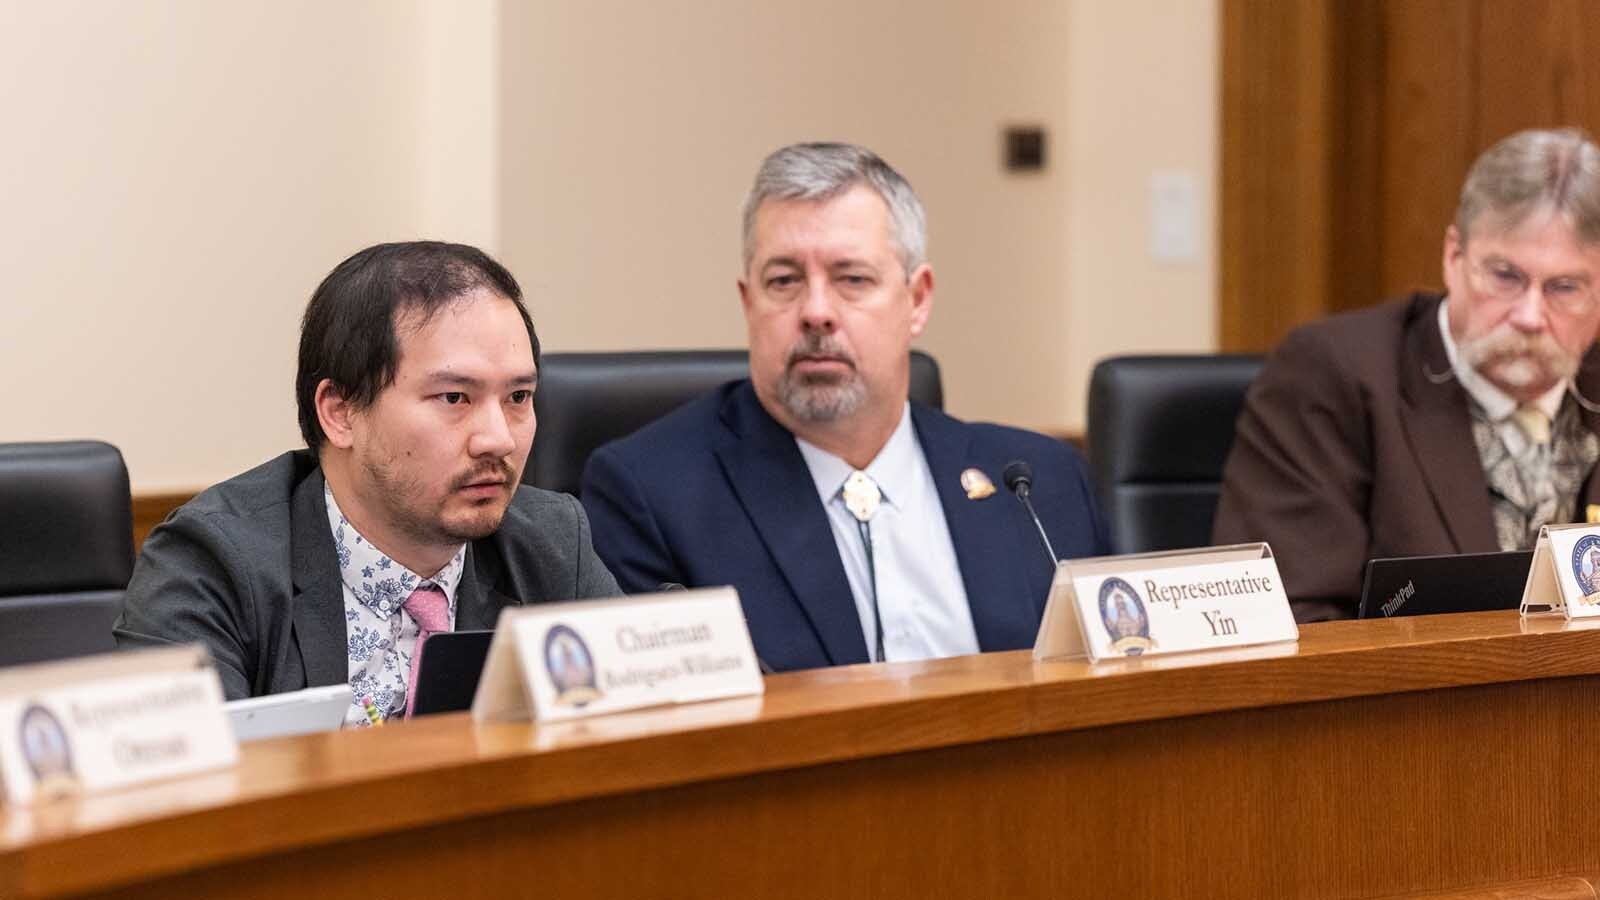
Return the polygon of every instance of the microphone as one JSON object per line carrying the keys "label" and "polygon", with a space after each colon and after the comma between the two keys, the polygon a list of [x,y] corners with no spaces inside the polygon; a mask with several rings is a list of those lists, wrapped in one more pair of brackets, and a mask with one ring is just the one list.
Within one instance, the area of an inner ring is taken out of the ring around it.
{"label": "microphone", "polygon": [[1008,463],[1002,471],[1002,479],[1005,485],[1022,503],[1035,524],[1044,546],[1051,560],[1052,569],[1059,563],[1059,558],[1053,549],[1043,525],[1036,513],[1030,499],[1032,479],[1032,470],[1028,462],[1019,459]]}
{"label": "microphone", "polygon": [[[658,592],[688,591],[688,588],[684,584],[676,582],[661,582],[658,586]],[[762,675],[767,675],[778,674],[774,668],[758,655],[756,655],[756,660],[759,670]]]}

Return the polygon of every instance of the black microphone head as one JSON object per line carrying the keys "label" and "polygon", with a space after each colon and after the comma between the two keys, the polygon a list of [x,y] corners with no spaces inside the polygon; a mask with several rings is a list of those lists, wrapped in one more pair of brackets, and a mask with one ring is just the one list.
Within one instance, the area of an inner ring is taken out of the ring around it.
{"label": "black microphone head", "polygon": [[1032,473],[1030,464],[1024,460],[1014,460],[1006,465],[1002,472],[1002,478],[1005,485],[1011,492],[1016,493],[1020,490],[1031,488]]}

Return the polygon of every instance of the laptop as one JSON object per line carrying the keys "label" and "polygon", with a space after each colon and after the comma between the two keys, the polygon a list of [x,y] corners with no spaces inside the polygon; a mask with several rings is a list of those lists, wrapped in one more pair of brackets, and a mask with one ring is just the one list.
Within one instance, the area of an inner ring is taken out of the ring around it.
{"label": "laptop", "polygon": [[263,696],[227,702],[224,706],[237,739],[242,741],[339,730],[352,699],[350,685],[342,684],[314,687],[297,691]]}
{"label": "laptop", "polygon": [[413,706],[412,716],[469,710],[486,660],[494,631],[490,629],[435,633],[428,636],[416,661],[416,696]]}
{"label": "laptop", "polygon": [[1471,554],[1372,559],[1367,565],[1359,610],[1361,619],[1401,616],[1511,609],[1519,607],[1534,552],[1528,550]]}

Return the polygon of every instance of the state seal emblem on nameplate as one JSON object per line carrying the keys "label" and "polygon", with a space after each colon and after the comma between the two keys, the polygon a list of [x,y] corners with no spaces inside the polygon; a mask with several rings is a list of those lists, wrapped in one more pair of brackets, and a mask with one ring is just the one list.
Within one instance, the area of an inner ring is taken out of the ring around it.
{"label": "state seal emblem on nameplate", "polygon": [[1111,650],[1120,655],[1139,655],[1155,646],[1150,634],[1149,621],[1145,608],[1136,588],[1121,578],[1111,577],[1102,582],[1099,593],[1099,604],[1101,621],[1112,640]]}
{"label": "state seal emblem on nameplate", "polygon": [[604,696],[597,685],[597,676],[592,654],[581,636],[569,626],[557,623],[548,629],[544,643],[544,656],[546,669],[555,691],[554,704],[581,707]]}
{"label": "state seal emblem on nameplate", "polygon": [[77,793],[81,784],[74,768],[71,741],[60,719],[46,707],[35,702],[30,704],[21,715],[19,730],[23,758],[34,779],[36,795],[48,797]]}

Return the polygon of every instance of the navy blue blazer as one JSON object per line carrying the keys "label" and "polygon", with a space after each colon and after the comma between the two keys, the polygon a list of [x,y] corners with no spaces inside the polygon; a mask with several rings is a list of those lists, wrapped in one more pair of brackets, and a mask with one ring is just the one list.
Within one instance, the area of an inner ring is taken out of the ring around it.
{"label": "navy blue blazer", "polygon": [[[862,626],[822,503],[793,435],[764,411],[748,380],[727,384],[629,436],[600,448],[589,459],[582,479],[582,501],[590,518],[595,549],[626,592],[653,592],[665,581],[695,587],[731,584],[737,588],[758,654],[777,671],[868,662]],[[1000,471],[1011,460],[1026,459],[1035,471],[1032,498],[1057,552],[1067,559],[1111,552],[1082,458],[1067,444],[1035,433],[994,425],[964,423],[931,408],[911,403],[912,420],[942,502],[982,651],[1032,647],[1054,570],[1024,507],[1003,488]],[[969,500],[958,479],[969,466],[984,470],[998,490],[986,500]]]}

